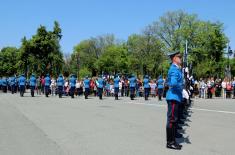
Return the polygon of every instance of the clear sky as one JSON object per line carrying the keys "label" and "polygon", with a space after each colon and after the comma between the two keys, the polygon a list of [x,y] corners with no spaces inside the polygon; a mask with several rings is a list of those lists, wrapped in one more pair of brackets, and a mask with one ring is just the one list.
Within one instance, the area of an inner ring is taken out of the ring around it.
{"label": "clear sky", "polygon": [[154,21],[158,20],[160,16],[161,16],[168,11],[182,10],[186,12],[198,14],[199,19],[214,21],[219,21],[224,23],[226,35],[229,37],[232,49],[235,50],[235,0],[0,0],[0,48],[7,46],[14,46],[19,47],[21,43],[21,39],[25,36],[29,38],[36,33],[36,29],[41,25],[45,25],[50,31],[53,27],[53,23],[56,19],[60,23],[62,30],[63,37],[61,41],[61,46],[64,53],[72,52],[74,46],[82,40],[108,33],[114,34],[119,39],[126,40],[130,34],[136,33],[140,33],[143,28]]}

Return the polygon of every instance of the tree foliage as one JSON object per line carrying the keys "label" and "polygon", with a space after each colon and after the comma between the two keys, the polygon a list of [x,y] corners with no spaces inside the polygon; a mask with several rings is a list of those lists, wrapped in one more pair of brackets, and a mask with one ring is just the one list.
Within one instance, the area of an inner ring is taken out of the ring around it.
{"label": "tree foliage", "polygon": [[19,49],[18,49],[14,47],[5,47],[7,48],[3,48],[0,53],[0,76],[11,76],[17,73],[17,65],[19,58]]}
{"label": "tree foliage", "polygon": [[36,34],[32,36],[32,38],[28,40],[24,37],[22,40],[22,45],[20,51],[21,51],[20,56],[20,60],[21,60],[19,64],[25,72],[29,73],[30,72],[35,72],[39,74],[42,74],[49,73],[54,75],[59,73],[62,69],[63,61],[63,55],[61,51],[60,50],[60,46],[59,42],[62,36],[60,27],[58,22],[55,22],[54,25],[53,31],[47,31],[45,26],[41,26],[37,29],[37,33]]}

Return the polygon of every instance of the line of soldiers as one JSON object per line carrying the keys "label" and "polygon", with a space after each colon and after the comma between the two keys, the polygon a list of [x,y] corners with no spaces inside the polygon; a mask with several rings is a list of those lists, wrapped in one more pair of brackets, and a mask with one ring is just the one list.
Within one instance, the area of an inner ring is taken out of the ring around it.
{"label": "line of soldiers", "polygon": [[[30,88],[31,96],[34,97],[34,93],[36,88],[39,89],[40,81],[38,83],[38,80],[34,74],[31,75],[29,80],[26,80],[24,73],[17,78],[13,76],[9,78],[4,78],[0,79],[0,87],[2,86],[4,92],[8,91],[7,90],[7,86],[10,86],[10,90],[14,93],[18,90],[20,91],[20,96],[23,97],[27,86]],[[137,79],[133,73],[128,79],[128,89],[130,92],[130,98],[132,101],[136,97],[136,93],[138,90],[138,84]],[[65,80],[62,74],[60,74],[55,82],[56,84],[57,91],[56,91],[60,99],[61,98],[62,98],[64,91]],[[101,74],[95,82],[96,88],[97,86],[98,94],[99,98],[102,99],[103,92],[105,88],[107,81],[105,81]],[[52,80],[49,74],[46,74],[45,79],[43,76],[43,93],[45,93],[45,96],[48,97],[50,93],[51,89]],[[77,80],[76,75],[72,74],[69,79],[69,95],[73,98],[74,98]],[[119,100],[118,99],[120,88],[120,82],[124,84],[124,81],[121,82],[119,75],[115,75],[113,80],[114,92],[115,100]],[[145,100],[149,100],[148,99],[150,92],[150,79],[148,75],[145,75],[143,81],[144,94]],[[90,80],[87,75],[83,81],[84,93],[85,99],[87,99],[89,94],[90,94],[91,88],[91,80]],[[158,96],[160,102],[162,100],[164,85],[164,81],[161,75],[159,78],[157,82]]]}

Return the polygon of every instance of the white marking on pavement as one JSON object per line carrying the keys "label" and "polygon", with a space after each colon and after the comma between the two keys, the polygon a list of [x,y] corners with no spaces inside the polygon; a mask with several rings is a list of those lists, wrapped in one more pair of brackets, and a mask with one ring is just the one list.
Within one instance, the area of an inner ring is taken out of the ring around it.
{"label": "white marking on pavement", "polygon": [[[229,111],[214,110],[207,109],[195,108],[191,108],[189,109],[201,111],[214,112],[220,113],[231,114],[235,114],[235,112]],[[153,106],[162,107],[168,107],[166,105],[162,104],[161,105],[157,104],[148,103],[134,102],[126,102],[129,104],[145,105]]]}
{"label": "white marking on pavement", "polygon": [[222,113],[231,114],[235,114],[235,112],[227,111],[211,110],[209,109],[205,109],[193,108],[189,108],[193,110],[204,111],[213,112]]}
{"label": "white marking on pavement", "polygon": [[126,102],[129,104],[144,105],[151,106],[166,107],[167,106],[163,104],[159,104],[155,103],[157,104],[152,103],[148,103],[138,102]]}

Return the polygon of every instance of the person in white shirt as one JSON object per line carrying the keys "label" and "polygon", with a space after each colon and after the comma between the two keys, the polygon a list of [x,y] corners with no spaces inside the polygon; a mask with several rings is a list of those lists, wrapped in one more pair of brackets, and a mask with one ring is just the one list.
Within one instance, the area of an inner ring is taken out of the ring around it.
{"label": "person in white shirt", "polygon": [[66,94],[64,95],[68,96],[69,88],[69,82],[66,78],[66,81],[64,85],[64,91]]}
{"label": "person in white shirt", "polygon": [[222,82],[222,88],[223,98],[226,98],[226,89],[227,79],[225,77],[224,80]]}
{"label": "person in white shirt", "polygon": [[56,81],[53,77],[51,80],[51,86],[50,84],[51,90],[51,95],[54,96],[55,95],[56,85]]}
{"label": "person in white shirt", "polygon": [[204,98],[205,98],[205,91],[206,85],[203,79],[201,78],[199,82],[199,90],[200,88],[199,93],[199,97]]}

